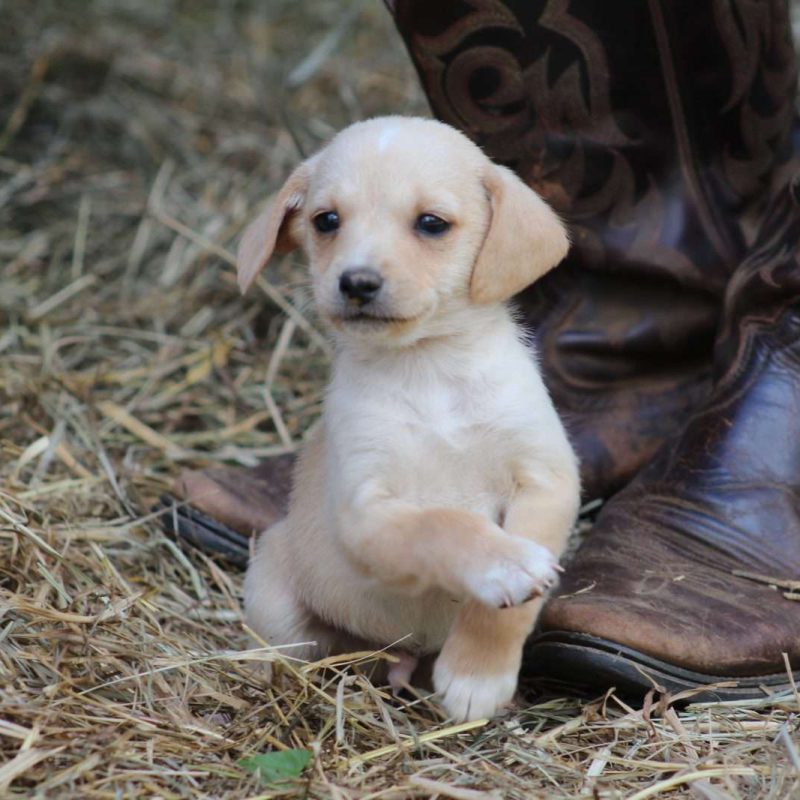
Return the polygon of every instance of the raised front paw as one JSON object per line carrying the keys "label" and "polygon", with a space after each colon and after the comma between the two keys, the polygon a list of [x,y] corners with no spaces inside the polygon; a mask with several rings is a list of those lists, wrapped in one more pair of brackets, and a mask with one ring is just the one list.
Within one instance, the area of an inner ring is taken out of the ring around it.
{"label": "raised front paw", "polygon": [[556,558],[544,547],[521,537],[505,535],[488,557],[471,567],[467,580],[468,591],[480,602],[491,607],[504,608],[521,604],[545,593],[554,586],[558,578],[558,563]]}
{"label": "raised front paw", "polygon": [[513,664],[504,671],[488,673],[470,671],[468,665],[451,664],[444,651],[436,661],[433,678],[434,688],[447,715],[458,721],[465,721],[493,717],[511,703],[517,686],[519,664]]}

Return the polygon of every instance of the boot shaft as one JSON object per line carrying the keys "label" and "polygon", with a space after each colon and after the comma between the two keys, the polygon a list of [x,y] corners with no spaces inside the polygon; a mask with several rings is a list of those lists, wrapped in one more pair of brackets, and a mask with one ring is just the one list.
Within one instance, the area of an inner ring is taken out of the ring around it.
{"label": "boot shaft", "polygon": [[769,196],[786,181],[786,168],[793,155],[796,68],[787,4],[781,0],[753,2],[714,0],[622,0],[612,3],[558,0],[477,0],[473,2],[396,0],[395,16],[437,116],[467,132],[495,159],[512,167],[570,221],[575,243],[572,258],[588,269],[645,272],[718,293],[754,236]]}

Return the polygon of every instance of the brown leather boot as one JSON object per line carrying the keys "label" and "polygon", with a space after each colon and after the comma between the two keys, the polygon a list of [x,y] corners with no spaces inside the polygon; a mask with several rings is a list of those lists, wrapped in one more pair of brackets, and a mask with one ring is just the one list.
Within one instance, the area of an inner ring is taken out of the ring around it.
{"label": "brown leather boot", "polygon": [[[546,610],[528,653],[528,673],[552,683],[588,688],[650,689],[653,680],[671,689],[734,679],[708,696],[736,697],[787,684],[783,653],[800,669],[800,603],[786,597],[800,589],[800,280],[798,191],[787,189],[800,147],[794,116],[795,69],[786,4],[661,0],[618,3],[472,0],[468,3],[397,0],[392,8],[437,115],[469,132],[493,157],[512,166],[559,209],[572,227],[574,246],[568,262],[519,298],[538,337],[549,385],[575,436],[589,495],[607,495],[651,459],[637,480],[608,503]],[[726,290],[722,328],[713,352]],[[717,371],[710,394],[710,363]]]}
{"label": "brown leather boot", "polygon": [[546,607],[541,620],[541,633],[530,643],[527,661],[530,675],[545,683],[591,688],[609,685],[628,690],[651,688],[651,678],[672,691],[700,684],[726,683],[703,696],[731,698],[761,694],[761,686],[775,690],[788,687],[787,664],[800,676],[800,247],[800,167],[796,181],[778,196],[754,250],[732,278],[725,308],[725,323],[716,349],[720,370],[712,395],[637,478],[609,502],[566,572],[558,593]]}
{"label": "brown leather boot", "polygon": [[756,229],[786,153],[793,101],[793,60],[785,2],[715,3],[708,0],[631,0],[613,3],[557,0],[398,0],[390,5],[437,117],[466,131],[495,159],[512,167],[557,209],[570,224],[574,246],[565,263],[522,295],[519,302],[536,334],[546,380],[581,457],[585,497],[606,497],[626,483],[679,428],[708,392],[713,345],[725,287]]}

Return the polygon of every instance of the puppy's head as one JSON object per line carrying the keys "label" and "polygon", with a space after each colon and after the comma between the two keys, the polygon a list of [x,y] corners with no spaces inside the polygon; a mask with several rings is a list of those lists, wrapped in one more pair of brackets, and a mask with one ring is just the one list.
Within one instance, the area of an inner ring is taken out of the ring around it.
{"label": "puppy's head", "polygon": [[238,281],[244,292],[273,255],[302,246],[309,258],[315,300],[320,314],[342,334],[406,342],[417,340],[442,329],[442,323],[452,311],[476,304],[503,303],[561,261],[568,248],[567,232],[553,211],[512,172],[491,162],[473,143],[454,129],[436,121],[414,118],[386,117],[355,124],[338,134],[329,145],[294,170],[268,209],[246,229],[238,254]]}

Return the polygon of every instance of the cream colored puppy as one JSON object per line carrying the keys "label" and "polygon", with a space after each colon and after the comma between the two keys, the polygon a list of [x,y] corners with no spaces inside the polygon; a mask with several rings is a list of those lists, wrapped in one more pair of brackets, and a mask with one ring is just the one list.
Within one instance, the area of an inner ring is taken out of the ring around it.
{"label": "cream colored puppy", "polygon": [[354,648],[400,645],[405,654],[389,677],[396,685],[410,676],[416,656],[438,652],[433,683],[448,714],[460,720],[491,716],[513,699],[523,644],[534,623],[545,592],[555,582],[557,565],[578,509],[579,483],[576,459],[539,374],[533,351],[504,302],[558,263],[569,249],[565,229],[548,206],[507,169],[492,164],[470,140],[444,124],[424,119],[387,117],[354,124],[293,172],[269,208],[246,230],[239,252],[239,283],[244,292],[273,254],[301,247],[309,257],[315,304],[335,336],[336,353],[320,429],[300,455],[288,517],[262,534],[245,580],[246,617],[251,627],[273,645],[300,644],[289,653],[309,660]]}

